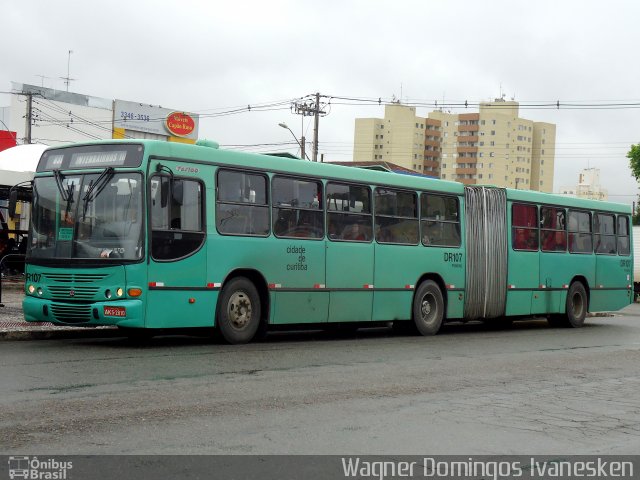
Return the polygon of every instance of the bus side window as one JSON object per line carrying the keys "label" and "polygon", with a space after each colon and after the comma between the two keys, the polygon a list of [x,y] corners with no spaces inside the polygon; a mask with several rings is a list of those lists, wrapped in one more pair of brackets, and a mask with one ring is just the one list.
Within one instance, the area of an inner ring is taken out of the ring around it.
{"label": "bus side window", "polygon": [[327,207],[327,219],[328,239],[336,241],[370,242],[373,237],[371,207],[371,193],[368,187],[362,186],[329,182],[326,187]]}
{"label": "bus side window", "polygon": [[[175,179],[171,182],[167,176],[155,176],[151,178],[152,194],[153,195],[155,185],[155,200],[152,196],[152,221],[151,252],[153,258],[157,260],[173,260],[187,256],[198,250],[205,238],[203,217],[204,192],[203,185],[198,181],[187,179]],[[179,194],[175,195],[171,191],[165,206],[159,201],[158,196],[162,186],[155,183],[159,179],[163,182],[172,183]]]}
{"label": "bus side window", "polygon": [[273,210],[274,216],[274,234],[279,237],[288,237],[312,239],[320,239],[324,237],[322,194],[322,182],[316,181],[279,176],[274,176],[272,183]]}
{"label": "bus side window", "polygon": [[422,193],[420,201],[420,213],[422,233],[422,243],[426,246],[438,246],[459,247],[461,243],[460,232],[459,203],[457,197],[439,195],[428,193]]}
{"label": "bus side window", "polygon": [[574,253],[593,253],[593,245],[591,219],[591,213],[582,211],[569,210],[568,215],[568,226],[569,252]]}
{"label": "bus side window", "polygon": [[376,240],[381,243],[394,243],[408,245],[417,245],[419,242],[419,229],[417,195],[413,192],[400,191],[384,188],[376,188],[375,193],[375,208]]}
{"label": "bus side window", "polygon": [[617,249],[619,255],[629,255],[630,253],[629,226],[628,228],[628,217],[620,215],[617,219]]}
{"label": "bus side window", "polygon": [[538,251],[538,211],[535,205],[516,204],[514,203],[512,207],[512,246],[514,250]]}
{"label": "bus side window", "polygon": [[219,234],[229,235],[268,236],[270,231],[269,224],[269,210],[267,190],[268,181],[266,175],[220,169],[217,174],[216,225]]}
{"label": "bus side window", "polygon": [[597,254],[602,254],[615,255],[616,253],[615,219],[614,215],[607,215],[599,213],[594,213],[594,246]]}

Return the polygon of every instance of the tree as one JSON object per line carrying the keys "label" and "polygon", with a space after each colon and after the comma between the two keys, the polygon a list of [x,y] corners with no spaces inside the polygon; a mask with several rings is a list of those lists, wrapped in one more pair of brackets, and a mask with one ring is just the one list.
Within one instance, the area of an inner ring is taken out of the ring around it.
{"label": "tree", "polygon": [[629,158],[629,163],[632,173],[632,174],[637,181],[640,181],[640,144],[636,145],[631,145],[631,148],[627,154],[627,158]]}

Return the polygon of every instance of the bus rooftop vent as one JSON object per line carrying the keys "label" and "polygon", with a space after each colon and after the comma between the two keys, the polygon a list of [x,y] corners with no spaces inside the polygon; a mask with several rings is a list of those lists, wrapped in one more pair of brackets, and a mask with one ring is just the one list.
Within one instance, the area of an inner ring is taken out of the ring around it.
{"label": "bus rooftop vent", "polygon": [[204,139],[200,139],[196,141],[196,145],[206,147],[217,149],[219,148],[219,143],[211,140]]}

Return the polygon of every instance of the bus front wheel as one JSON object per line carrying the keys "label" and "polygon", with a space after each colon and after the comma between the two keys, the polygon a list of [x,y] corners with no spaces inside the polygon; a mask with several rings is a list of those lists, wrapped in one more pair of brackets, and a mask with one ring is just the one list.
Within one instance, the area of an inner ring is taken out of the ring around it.
{"label": "bus front wheel", "polygon": [[422,336],[434,335],[438,332],[442,324],[444,316],[444,302],[441,290],[437,284],[431,280],[427,280],[420,284],[415,294],[413,304],[413,317],[416,329]]}
{"label": "bus front wheel", "polygon": [[220,332],[225,340],[231,344],[240,344],[247,343],[253,339],[260,325],[261,309],[259,294],[253,283],[245,277],[236,277],[228,282],[223,288],[220,296],[217,319]]}

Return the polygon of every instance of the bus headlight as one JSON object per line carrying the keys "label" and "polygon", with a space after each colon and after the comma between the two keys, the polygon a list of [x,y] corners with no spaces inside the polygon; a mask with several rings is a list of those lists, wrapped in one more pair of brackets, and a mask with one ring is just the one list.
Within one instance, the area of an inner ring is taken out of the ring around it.
{"label": "bus headlight", "polygon": [[105,292],[105,297],[108,299],[110,299],[112,296],[111,290],[109,289],[108,288]]}
{"label": "bus headlight", "polygon": [[38,295],[40,295],[40,297],[43,293],[43,291],[41,287],[38,287],[36,290]]}
{"label": "bus headlight", "polygon": [[124,292],[122,288],[118,288],[116,291],[116,295],[119,297],[123,297],[122,296]]}
{"label": "bus headlight", "polygon": [[36,289],[34,285],[29,285],[28,287],[28,291],[31,295],[32,294],[34,293]]}

